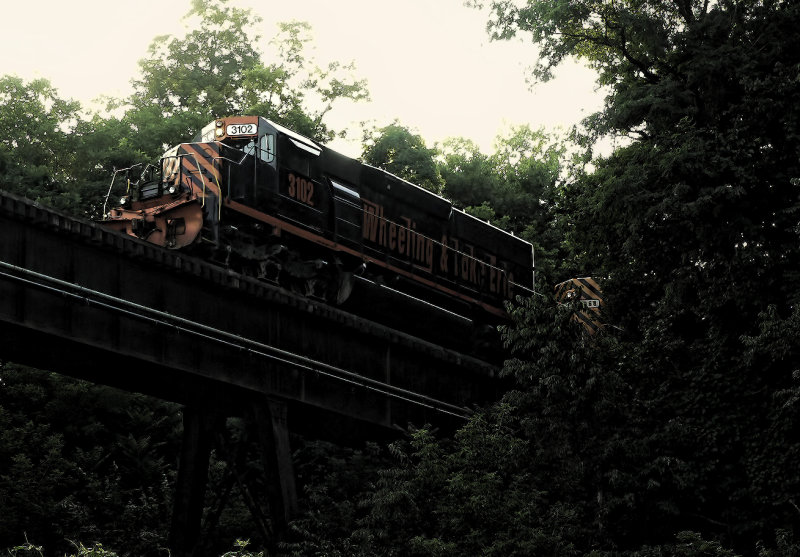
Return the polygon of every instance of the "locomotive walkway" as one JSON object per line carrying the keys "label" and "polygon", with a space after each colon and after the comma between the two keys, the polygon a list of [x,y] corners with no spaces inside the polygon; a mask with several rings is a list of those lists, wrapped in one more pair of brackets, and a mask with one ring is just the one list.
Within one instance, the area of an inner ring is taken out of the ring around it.
{"label": "locomotive walkway", "polygon": [[171,252],[0,191],[0,358],[178,402],[184,405],[184,449],[178,481],[172,545],[174,555],[188,554],[198,534],[212,428],[219,416],[234,415],[247,405],[265,428],[264,447],[274,475],[273,514],[279,522],[289,517],[295,507],[287,431],[337,434],[347,431],[369,436],[413,424],[431,423],[449,428],[470,415],[470,408],[493,398],[498,388],[495,366],[238,274],[181,253]]}

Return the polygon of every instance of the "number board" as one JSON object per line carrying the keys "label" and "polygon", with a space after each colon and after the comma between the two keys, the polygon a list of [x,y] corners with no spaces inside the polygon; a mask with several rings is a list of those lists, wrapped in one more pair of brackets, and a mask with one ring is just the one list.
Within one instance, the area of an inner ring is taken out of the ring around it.
{"label": "number board", "polygon": [[226,127],[226,134],[229,136],[257,135],[257,123],[248,123],[246,124],[231,124]]}

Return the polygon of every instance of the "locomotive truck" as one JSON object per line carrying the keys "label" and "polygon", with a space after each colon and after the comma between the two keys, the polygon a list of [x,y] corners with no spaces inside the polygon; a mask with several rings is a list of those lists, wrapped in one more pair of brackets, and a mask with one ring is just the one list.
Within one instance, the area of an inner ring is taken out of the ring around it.
{"label": "locomotive truck", "polygon": [[357,278],[388,285],[412,298],[472,318],[478,314],[496,322],[505,316],[504,302],[533,291],[533,252],[531,244],[455,208],[449,201],[387,172],[348,157],[260,116],[236,116],[212,120],[197,136],[168,150],[157,165],[147,167],[136,181],[129,180],[118,205],[104,214],[104,225],[166,248],[196,251],[233,268],[333,304],[343,304],[350,296]]}

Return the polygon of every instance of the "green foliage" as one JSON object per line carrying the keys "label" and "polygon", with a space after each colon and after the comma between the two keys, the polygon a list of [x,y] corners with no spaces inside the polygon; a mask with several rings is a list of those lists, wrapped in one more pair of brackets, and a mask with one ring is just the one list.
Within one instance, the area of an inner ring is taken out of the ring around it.
{"label": "green foliage", "polygon": [[444,142],[439,169],[445,184],[443,194],[471,214],[522,237],[534,245],[537,275],[543,284],[575,275],[566,268],[565,233],[566,220],[562,215],[564,205],[561,175],[564,169],[566,149],[564,140],[541,130],[534,130],[527,126],[520,126],[511,129],[507,135],[498,137],[495,143],[495,152],[491,155],[482,154],[475,144],[463,139],[452,139]]}
{"label": "green foliage", "polygon": [[25,535],[26,541],[24,544],[12,547],[6,550],[6,554],[12,557],[22,557],[37,556],[42,557],[44,548],[33,544],[27,540],[27,535]]}
{"label": "green foliage", "polygon": [[619,358],[633,391],[630,399],[642,405],[625,423],[642,426],[621,436],[627,447],[664,455],[669,460],[638,461],[638,473],[661,468],[670,471],[670,484],[657,477],[631,486],[631,514],[657,518],[662,540],[671,532],[692,531],[752,555],[758,539],[771,539],[773,530],[796,526],[797,509],[785,494],[796,492],[798,456],[790,423],[795,423],[797,337],[792,328],[796,323],[798,248],[798,104],[800,88],[795,77],[800,62],[797,33],[800,11],[794,2],[596,2],[591,0],[566,3],[530,1],[523,5],[493,1],[491,27],[497,35],[530,34],[543,50],[538,74],[543,78],[567,55],[581,56],[600,72],[600,81],[611,88],[604,113],[590,122],[596,132],[626,135],[632,140],[565,190],[565,212],[575,224],[567,228],[567,242],[583,266],[602,278],[608,309],[604,319],[622,328]]}
{"label": "green foliage", "polygon": [[632,551],[617,552],[593,551],[587,555],[591,557],[738,557],[736,553],[723,547],[719,542],[705,540],[697,532],[684,531],[677,534],[677,543],[669,543],[654,547],[646,546],[640,549]]}
{"label": "green foliage", "polygon": [[255,48],[260,38],[259,24],[263,21],[249,10],[230,6],[227,0],[200,1],[196,0],[186,18],[193,26],[184,37],[163,36],[156,38],[151,45],[147,58],[141,61],[141,77],[134,81],[135,91],[129,102],[132,107],[125,118],[150,149],[151,156],[157,156],[168,146],[190,137],[215,117],[244,114],[257,114],[281,123],[298,132],[320,140],[331,139],[335,133],[322,122],[336,102],[346,99],[357,101],[368,97],[365,81],[356,79],[352,74],[354,67],[335,62],[322,69],[307,53],[311,28],[306,22],[279,23],[279,32],[270,43],[274,50],[267,58]]}
{"label": "green foliage", "polygon": [[387,126],[365,133],[362,158],[363,162],[382,169],[410,182],[420,186],[434,193],[440,193],[442,186],[442,179],[436,166],[435,159],[436,150],[427,148],[422,137],[413,133],[397,121]]}
{"label": "green foliage", "polygon": [[773,548],[762,542],[758,543],[758,557],[796,557],[800,556],[800,543],[796,542],[791,532],[779,528],[775,533],[775,542]]}
{"label": "green foliage", "polygon": [[264,557],[264,552],[255,553],[247,549],[250,544],[249,540],[245,540],[237,539],[234,543],[235,550],[225,553],[220,557]]}
{"label": "green foliage", "polygon": [[64,126],[74,124],[79,106],[76,102],[59,99],[56,91],[46,79],[37,79],[26,85],[19,77],[5,76],[0,79],[0,99],[4,108],[0,113],[0,144],[4,153],[17,163],[23,162],[32,168],[32,174],[43,175],[51,179],[64,179],[68,177],[65,172],[69,167],[69,159],[58,161],[52,159],[64,151],[64,144],[67,140],[70,130]]}
{"label": "green foliage", "polygon": [[78,553],[71,554],[69,557],[119,557],[116,552],[105,549],[102,544],[96,543],[89,547],[84,546],[82,543],[78,542],[77,544],[73,544]]}
{"label": "green foliage", "polygon": [[273,56],[275,61],[267,65],[263,64],[246,72],[244,96],[246,112],[259,114],[283,124],[300,133],[321,141],[330,141],[335,135],[344,136],[343,130],[337,133],[324,125],[324,118],[336,104],[344,100],[357,101],[368,100],[369,96],[366,80],[355,78],[355,67],[353,63],[344,64],[335,60],[322,67],[306,54],[312,42],[310,24],[303,22],[293,21],[279,24],[279,33],[270,43],[276,50]]}
{"label": "green foliage", "polygon": [[122,555],[148,555],[165,546],[171,508],[171,494],[179,437],[179,416],[175,406],[55,375],[4,364],[0,372],[0,514],[0,547],[10,547],[23,532],[51,551],[67,551],[66,539],[102,539],[111,546],[125,549]]}
{"label": "green foliage", "polygon": [[0,181],[5,189],[62,209],[73,210],[79,206],[79,198],[67,188],[74,184],[74,156],[69,148],[71,132],[77,121],[79,106],[77,102],[61,99],[50,83],[44,79],[36,79],[27,84],[19,78],[12,76],[2,76],[0,80],[0,146]]}
{"label": "green foliage", "polygon": [[621,74],[637,74],[645,79],[653,79],[667,68],[660,64],[663,54],[681,45],[681,33],[687,26],[691,25],[708,10],[711,3],[692,0],[673,2],[661,0],[645,3],[635,0],[608,2],[601,0],[582,0],[567,3],[544,0],[531,0],[520,3],[491,0],[487,2],[471,0],[469,4],[479,7],[489,4],[490,16],[488,26],[494,39],[507,39],[519,34],[528,34],[539,47],[539,57],[535,72],[536,77],[547,79],[552,78],[552,70],[568,57],[575,56],[585,60],[599,73],[601,83],[607,84],[616,83]]}
{"label": "green foliage", "polygon": [[392,464],[385,449],[371,442],[358,449],[340,447],[326,442],[304,441],[294,454],[298,487],[303,493],[301,515],[290,524],[291,533],[288,541],[281,545],[281,550],[287,554],[300,556],[313,555],[346,556],[359,554],[361,543],[357,531],[357,521],[364,516],[364,509],[360,501],[372,493],[378,480],[379,471]]}
{"label": "green foliage", "polygon": [[535,520],[539,499],[528,491],[519,489],[529,479],[520,471],[520,463],[524,461],[525,444],[516,438],[506,427],[475,418],[459,435],[456,452],[448,453],[436,441],[431,431],[426,429],[414,431],[407,442],[393,444],[390,448],[397,462],[396,467],[381,471],[373,488],[359,504],[362,516],[356,520],[357,527],[349,538],[334,547],[330,554],[355,555],[453,555],[476,554],[499,555],[527,555],[564,546],[551,546],[539,530],[529,527],[526,520]]}
{"label": "green foliage", "polygon": [[141,107],[156,104],[166,117],[189,113],[204,118],[195,123],[194,130],[215,116],[237,113],[242,108],[236,102],[243,87],[245,73],[259,63],[259,56],[254,47],[260,38],[255,27],[261,20],[247,10],[228,6],[224,1],[207,2],[194,0],[186,18],[197,22],[197,27],[187,32],[186,37],[159,36],[150,44],[148,58],[141,61],[141,77],[134,81],[135,93],[132,99],[134,106]]}
{"label": "green foliage", "polygon": [[[794,26],[800,21],[797,6],[775,4],[733,12],[714,9],[685,29],[682,51],[662,55],[676,67],[656,80],[630,77],[618,90],[612,125],[621,128],[637,125],[643,137],[599,164],[597,172],[575,188],[576,232],[586,239],[587,255],[603,264],[612,321],[622,326],[632,342],[629,356],[653,372],[647,383],[654,418],[662,422],[654,437],[660,445],[672,447],[693,472],[682,480],[693,489],[678,500],[685,519],[674,528],[719,528],[718,536],[744,552],[753,552],[754,541],[796,523],[797,509],[785,494],[797,492],[796,437],[790,424],[797,418],[791,399],[796,391],[795,364],[798,345],[794,331],[799,257],[797,221],[798,195],[792,178],[799,173],[796,104],[800,97],[796,81],[781,69],[799,64]],[[685,433],[670,431],[665,425],[677,416]],[[764,52],[751,49],[754,40],[766,41]],[[633,97],[649,111],[634,111]]]}

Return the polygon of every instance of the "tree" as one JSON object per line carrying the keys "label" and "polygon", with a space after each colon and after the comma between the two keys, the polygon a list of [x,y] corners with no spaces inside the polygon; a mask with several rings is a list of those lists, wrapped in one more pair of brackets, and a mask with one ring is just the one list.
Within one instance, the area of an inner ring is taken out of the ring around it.
{"label": "tree", "polygon": [[134,92],[128,101],[132,108],[125,115],[143,142],[157,148],[153,155],[159,154],[168,146],[193,135],[206,123],[215,117],[241,113],[243,107],[241,101],[245,77],[248,71],[259,66],[260,58],[255,46],[260,38],[255,27],[261,20],[246,10],[228,6],[225,0],[207,2],[193,0],[192,7],[184,18],[196,21],[197,27],[181,38],[167,35],[156,37],[150,45],[147,58],[140,61],[141,76],[133,81]]}
{"label": "tree", "polygon": [[382,169],[410,182],[420,186],[434,193],[440,193],[442,186],[442,180],[435,162],[436,150],[427,147],[423,138],[396,121],[391,124],[382,128],[365,132],[362,158],[363,162]]}
{"label": "tree", "polygon": [[[589,122],[594,133],[624,135],[630,142],[606,159],[595,161],[597,170],[569,186],[566,198],[572,222],[570,243],[587,266],[599,268],[609,309],[604,318],[624,329],[624,359],[647,371],[636,378],[636,389],[649,413],[651,451],[669,455],[682,471],[671,502],[676,512],[661,523],[668,530],[696,529],[745,553],[755,553],[758,539],[770,540],[773,528],[797,529],[797,511],[777,487],[797,484],[797,455],[789,449],[795,441],[784,421],[794,413],[784,406],[797,386],[785,357],[764,351],[775,331],[790,325],[798,299],[798,174],[800,86],[794,76],[800,60],[797,29],[800,8],[795,2],[603,2],[586,0],[566,3],[530,1],[523,5],[493,1],[490,27],[497,38],[529,33],[542,49],[537,75],[544,78],[567,56],[581,57],[599,72],[600,82],[611,87],[604,111]],[[792,335],[783,354],[797,352],[796,335]],[[639,512],[652,513],[641,494]],[[775,462],[763,455],[786,455]],[[746,357],[758,345],[758,358]]]}
{"label": "tree", "polygon": [[[330,62],[325,68],[321,67],[305,53],[311,41],[311,26],[305,22],[292,21],[279,24],[279,34],[269,43],[276,49],[274,62],[250,69],[246,74],[243,96],[247,112],[263,115],[285,125],[298,132],[324,142],[332,139],[338,133],[324,125],[324,118],[331,111],[335,104],[343,100],[360,101],[369,99],[366,80],[357,80],[353,74],[355,67],[353,63]],[[339,131],[338,136],[344,136],[344,132]]]}
{"label": "tree", "polygon": [[157,156],[168,146],[193,136],[204,125],[216,117],[252,113],[274,120],[310,137],[322,140],[331,139],[334,133],[324,123],[324,118],[336,102],[343,99],[360,100],[367,98],[366,83],[351,76],[352,66],[333,62],[323,69],[306,55],[310,26],[302,22],[280,23],[280,32],[270,43],[276,50],[267,62],[259,50],[261,18],[252,14],[251,10],[230,6],[227,0],[193,0],[191,9],[185,17],[196,26],[183,37],[164,36],[156,37],[149,48],[148,57],[140,62],[141,76],[133,81],[134,89],[125,118],[135,132],[129,140],[137,149]]}
{"label": "tree", "polygon": [[47,79],[36,79],[26,84],[21,78],[3,75],[0,79],[0,104],[4,107],[0,111],[0,177],[4,189],[64,209],[74,208],[79,204],[75,195],[67,190],[74,184],[74,154],[70,146],[70,135],[77,122],[80,105],[74,101],[62,99]]}
{"label": "tree", "polygon": [[[541,295],[528,300],[513,312],[514,325],[505,330],[511,355],[502,372],[514,385],[499,403],[478,412],[449,440],[438,439],[429,427],[410,431],[408,438],[389,447],[395,463],[379,473],[373,488],[359,498],[360,515],[342,501],[333,507],[351,511],[337,515],[337,532],[325,529],[328,523],[303,519],[302,541],[295,544],[307,553],[362,555],[575,555],[642,557],[664,556],[729,557],[735,554],[718,542],[694,532],[673,530],[680,500],[692,487],[693,469],[676,454],[665,452],[652,428],[656,424],[639,376],[647,371],[623,359],[628,348],[610,333],[588,338],[571,316],[578,306],[557,306]],[[791,538],[784,535],[783,547],[791,548]],[[680,434],[680,424],[672,424],[672,434]]]}
{"label": "tree", "polygon": [[166,525],[172,509],[170,485],[174,479],[179,443],[180,415],[175,405],[60,376],[5,363],[0,368],[0,517],[0,547],[9,547],[19,543],[26,532],[30,541],[45,546],[50,552],[69,551],[67,540],[102,540],[106,545],[118,548],[120,555],[151,555],[167,542]]}
{"label": "tree", "polygon": [[[521,6],[506,2],[491,2],[490,28],[497,39],[528,33],[541,47],[537,75],[545,80],[566,56],[580,57],[599,72],[600,82],[611,87],[603,114],[590,120],[595,133],[612,133],[638,140],[605,161],[584,191],[576,221],[589,224],[577,229],[590,245],[591,258],[607,262],[604,270],[621,278],[614,287],[622,299],[640,300],[645,308],[653,301],[646,293],[651,289],[662,291],[662,283],[676,267],[719,275],[729,271],[742,288],[730,297],[754,300],[750,293],[758,285],[771,299],[788,301],[798,289],[788,267],[795,265],[797,190],[791,179],[797,177],[798,111],[796,107],[797,86],[789,69],[797,64],[797,38],[792,30],[797,18],[797,6],[788,2],[605,2],[586,0],[567,3],[530,1]],[[746,278],[765,275],[757,269],[774,268],[775,282],[756,285]],[[642,266],[622,278],[621,269]]]}
{"label": "tree", "polygon": [[490,202],[494,196],[494,192],[500,187],[494,158],[481,152],[477,144],[466,138],[451,138],[444,141],[440,148],[440,155],[439,170],[445,183],[443,194],[460,207],[477,207]]}
{"label": "tree", "polygon": [[566,150],[564,141],[542,130],[535,130],[525,125],[512,128],[506,136],[498,136],[495,143],[495,152],[491,155],[482,154],[475,144],[463,139],[454,139],[444,142],[439,168],[445,184],[443,194],[468,212],[497,226],[520,236],[533,244],[539,281],[548,284],[565,273],[562,262],[566,257],[563,252],[564,232],[560,228],[565,221],[557,216],[563,205],[561,200],[562,172]]}

